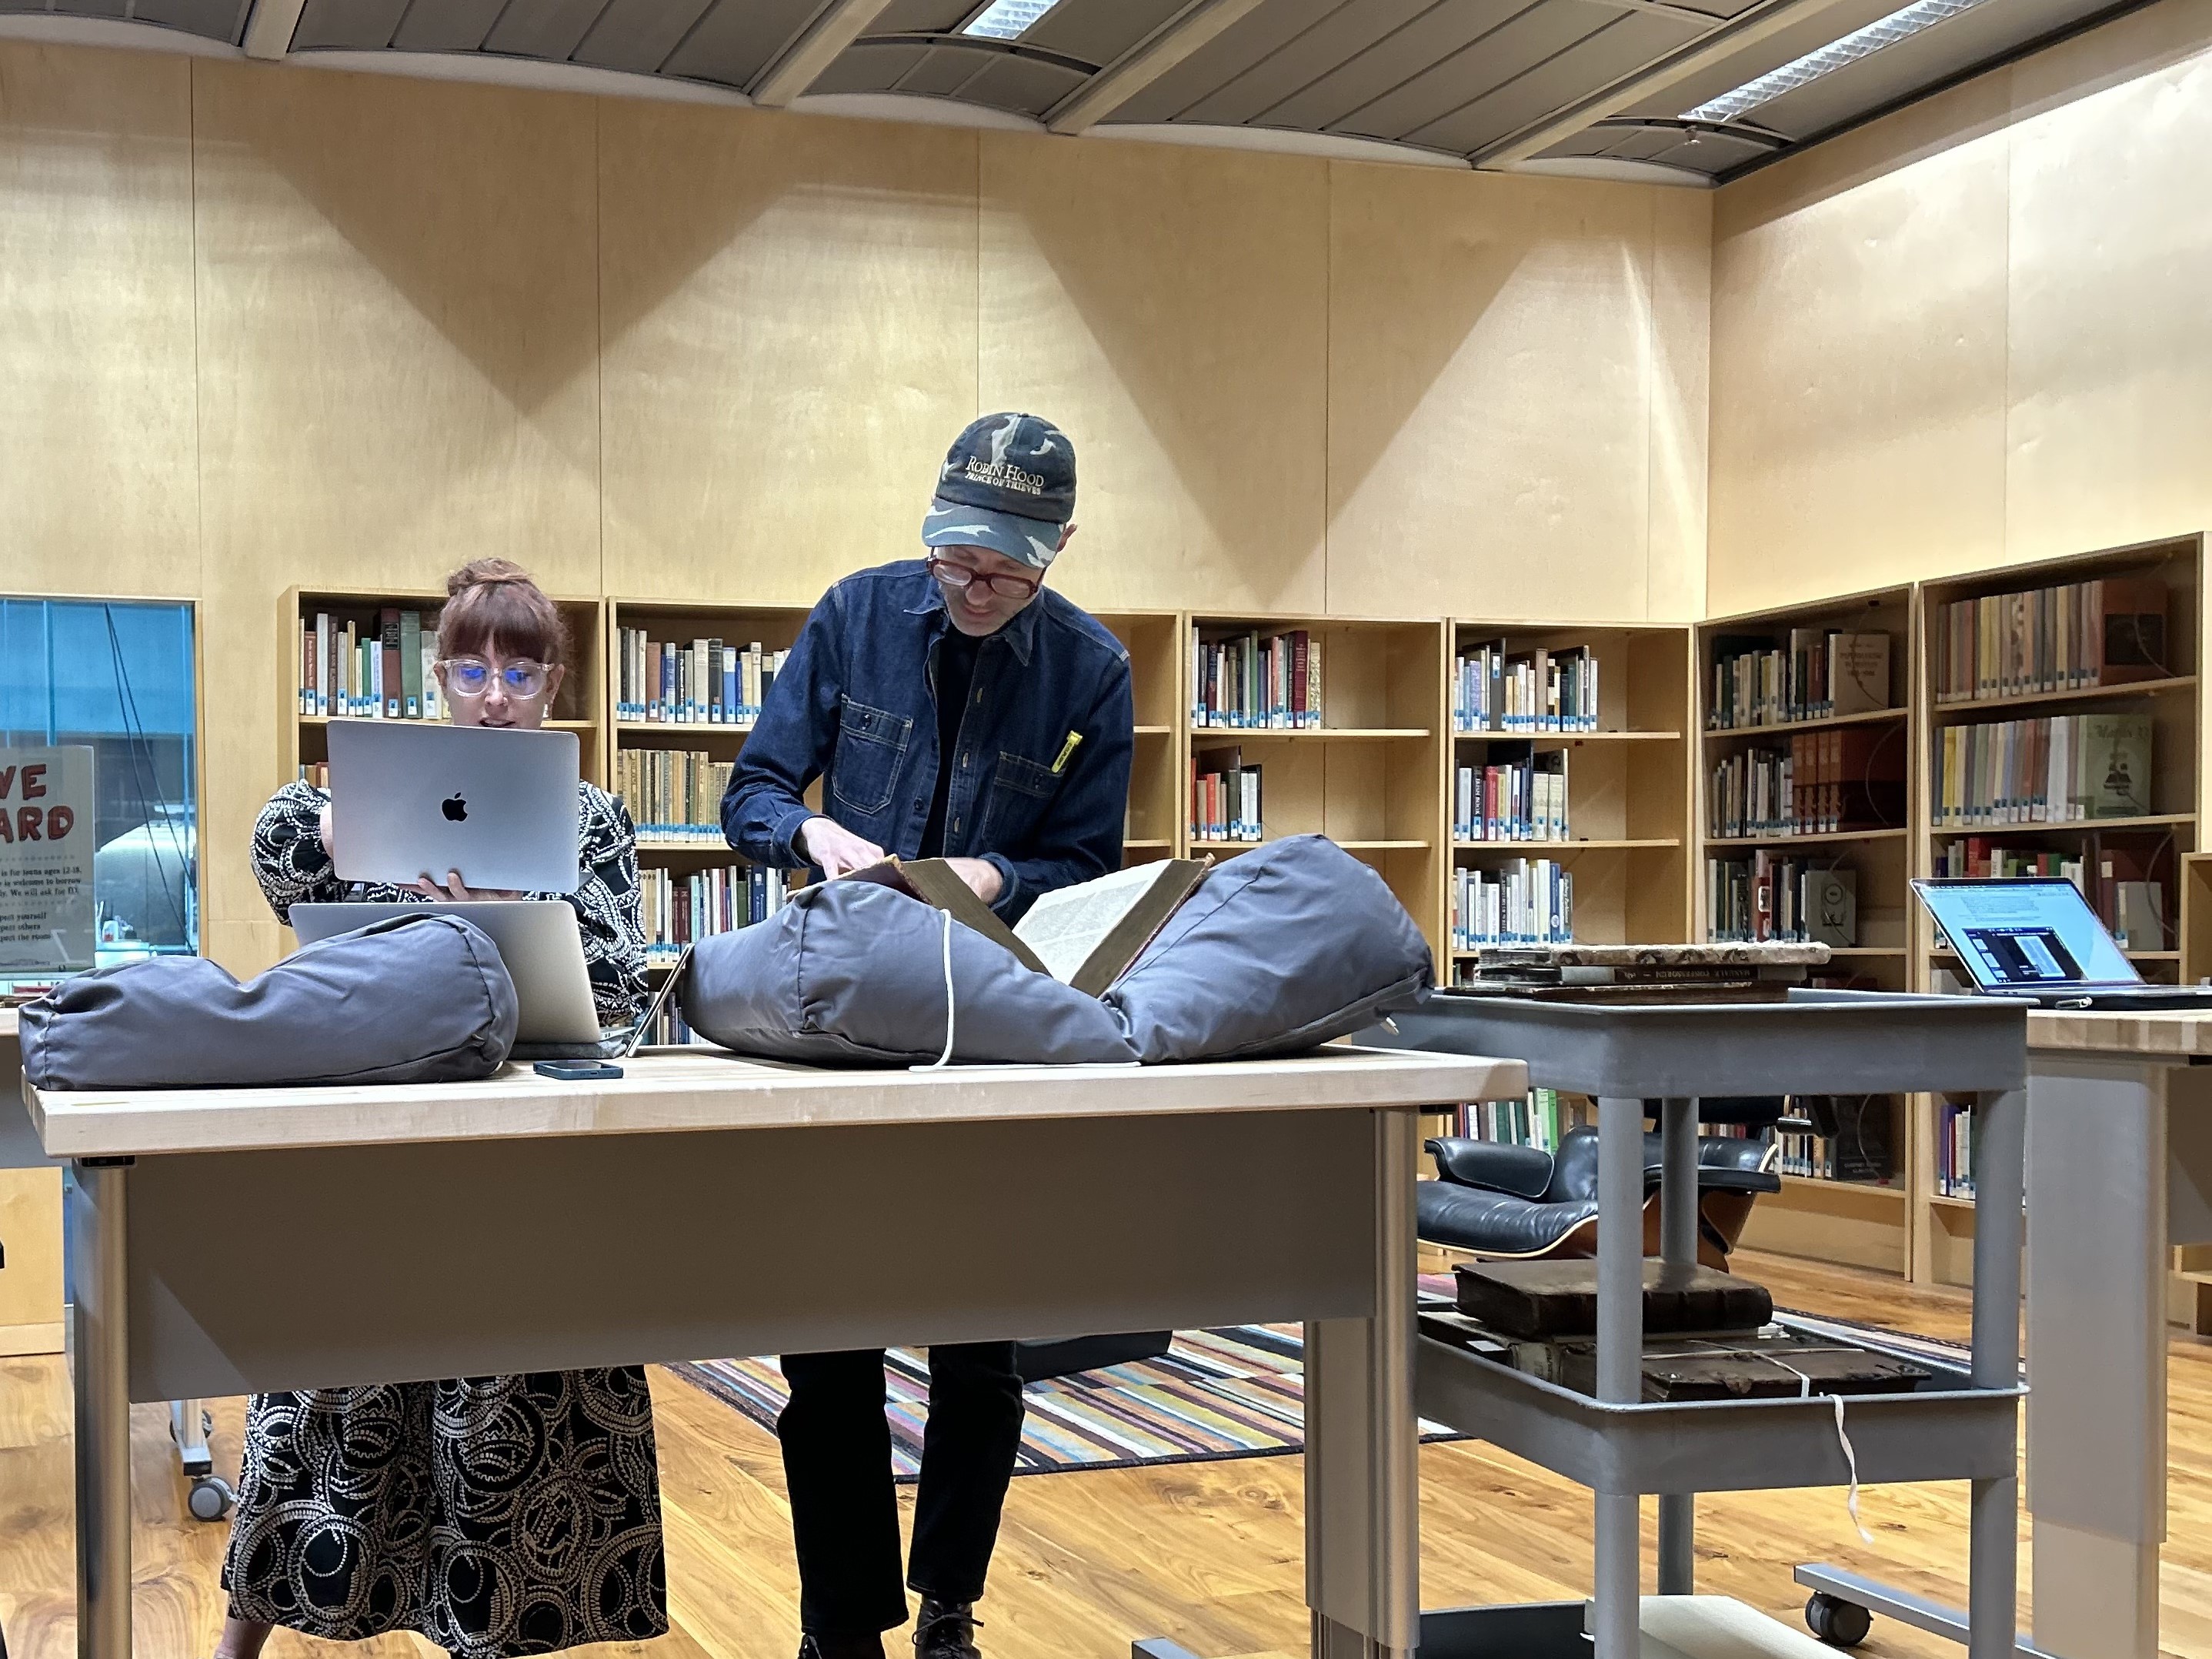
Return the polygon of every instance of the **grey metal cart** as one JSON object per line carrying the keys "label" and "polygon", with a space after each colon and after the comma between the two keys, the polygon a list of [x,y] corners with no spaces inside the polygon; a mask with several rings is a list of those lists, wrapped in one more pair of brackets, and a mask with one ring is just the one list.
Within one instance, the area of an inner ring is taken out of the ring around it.
{"label": "grey metal cart", "polygon": [[[1660,1497],[1657,1583],[1662,1598],[1693,1594],[1696,1492],[1842,1485],[1851,1480],[1832,1397],[1675,1404],[1640,1402],[1644,1101],[1662,1100],[1662,1257],[1678,1263],[1695,1261],[1697,1097],[1936,1091],[1975,1101],[1978,1208],[1971,1363],[1961,1370],[1916,1360],[1936,1374],[1915,1393],[1851,1397],[1845,1414],[1859,1481],[1971,1481],[1970,1610],[1956,1625],[1972,1659],[2011,1659],[2015,1652],[2016,1426],[2022,1396],[2018,1349],[2027,1040],[2026,1009],[1974,999],[1797,989],[1784,1002],[1615,1006],[1445,994],[1363,1041],[1525,1060],[1534,1085],[1594,1096],[1600,1113],[1600,1218],[1596,1397],[1575,1393],[1437,1340],[1419,1339],[1416,1377],[1420,1415],[1482,1438],[1591,1488],[1595,1497],[1594,1601],[1425,1611],[1421,1626],[1422,1659],[1547,1659],[1595,1651],[1595,1659],[1632,1659],[1644,1650],[1638,1515],[1641,1494]],[[1808,1619],[1875,1604],[1931,1629],[1925,1603],[1825,1568]],[[1761,1620],[1801,1646],[1808,1638]]]}

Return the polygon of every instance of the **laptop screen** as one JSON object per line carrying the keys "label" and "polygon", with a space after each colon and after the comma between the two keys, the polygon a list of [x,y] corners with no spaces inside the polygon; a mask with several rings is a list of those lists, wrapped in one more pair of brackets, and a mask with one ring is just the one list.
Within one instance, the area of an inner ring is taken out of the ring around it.
{"label": "laptop screen", "polygon": [[1913,885],[1978,986],[1984,989],[2141,983],[2142,978],[2074,884],[2063,878],[1915,880]]}

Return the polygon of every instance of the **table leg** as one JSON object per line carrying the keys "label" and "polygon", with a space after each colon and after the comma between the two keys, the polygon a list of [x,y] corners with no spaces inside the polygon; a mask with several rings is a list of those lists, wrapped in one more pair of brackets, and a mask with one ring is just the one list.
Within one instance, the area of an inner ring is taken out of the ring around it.
{"label": "table leg", "polygon": [[[2059,1659],[2156,1659],[2159,1549],[2165,1533],[2166,1430],[2165,1286],[2167,1231],[2167,1093],[2175,1069],[2153,1063],[2040,1054],[2032,1057],[2029,1201],[2034,1237],[2028,1261],[2028,1346],[2031,1390],[2027,1404],[2028,1503],[2033,1525],[2033,1645]],[[1978,1197],[1978,1224],[1988,1208]]]}
{"label": "table leg", "polygon": [[1375,1111],[1375,1316],[1370,1319],[1310,1322],[1305,1327],[1307,1593],[1312,1659],[1409,1659],[1419,1644],[1418,1435],[1413,1373],[1418,1267],[1413,1193],[1419,1137],[1418,1114],[1410,1109]]}
{"label": "table leg", "polygon": [[[1698,1195],[1697,1182],[1698,1146],[1696,1101],[1680,1097],[1664,1100],[1662,1109],[1662,1258],[1668,1263],[1694,1264],[1697,1260]],[[1662,1595],[1688,1595],[1694,1592],[1695,1495],[1669,1492],[1658,1499],[1657,1591]]]}
{"label": "table leg", "polygon": [[130,1659],[131,1643],[131,1516],[126,1301],[126,1160],[81,1160],[76,1164],[70,1220],[75,1244],[73,1298],[78,1652],[81,1659]]}
{"label": "table leg", "polygon": [[[2014,1388],[2018,1382],[2021,1294],[2021,1209],[2027,1106],[2025,1090],[1978,1097],[1972,1130],[1977,1201],[1971,1376],[1978,1388]],[[2016,1620],[2018,1482],[2016,1474],[1970,1483],[1969,1659],[2013,1659]]]}
{"label": "table leg", "polygon": [[[1607,1097],[1599,1102],[1600,1128],[1597,1345],[1597,1398],[1607,1403],[1633,1403],[1640,1397],[1642,1334],[1644,1109],[1641,1099]],[[1634,1493],[1597,1493],[1595,1498],[1595,1576],[1593,1632],[1595,1659],[1636,1659],[1640,1651],[1638,1497]]]}

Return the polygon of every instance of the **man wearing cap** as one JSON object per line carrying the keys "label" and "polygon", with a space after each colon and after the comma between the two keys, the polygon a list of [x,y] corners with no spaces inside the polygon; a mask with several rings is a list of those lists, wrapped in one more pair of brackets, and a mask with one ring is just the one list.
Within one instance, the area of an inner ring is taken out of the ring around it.
{"label": "man wearing cap", "polygon": [[[1074,532],[1075,459],[1066,436],[1035,415],[1002,412],[973,422],[949,450],[921,530],[926,557],[861,571],[836,583],[812,611],[742,751],[721,806],[727,841],[750,860],[836,877],[884,857],[946,857],[981,898],[1011,923],[1042,893],[1119,869],[1134,738],[1128,654],[1097,621],[1042,584],[1046,572]],[[923,1598],[914,1644],[920,1659],[975,1659],[973,1631],[1024,1415],[1012,1343],[933,1346],[930,1406],[916,1501],[911,1565],[902,1582],[881,1350],[783,1358],[790,1400],[779,1421],[802,1586],[800,1659],[878,1659],[882,1632],[906,1622],[908,1585]],[[820,813],[802,799],[817,776],[826,781]]]}

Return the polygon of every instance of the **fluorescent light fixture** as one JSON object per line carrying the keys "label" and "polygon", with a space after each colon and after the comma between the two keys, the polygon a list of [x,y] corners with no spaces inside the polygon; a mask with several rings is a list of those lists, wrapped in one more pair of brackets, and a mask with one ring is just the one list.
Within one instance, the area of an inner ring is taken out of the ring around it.
{"label": "fluorescent light fixture", "polygon": [[1683,120],[1723,122],[1741,118],[1755,108],[1875,52],[1984,3],[1986,0],[1913,0],[1911,4],[1682,113]]}
{"label": "fluorescent light fixture", "polygon": [[1059,0],[994,0],[961,28],[960,33],[997,40],[1016,40],[1059,3]]}

